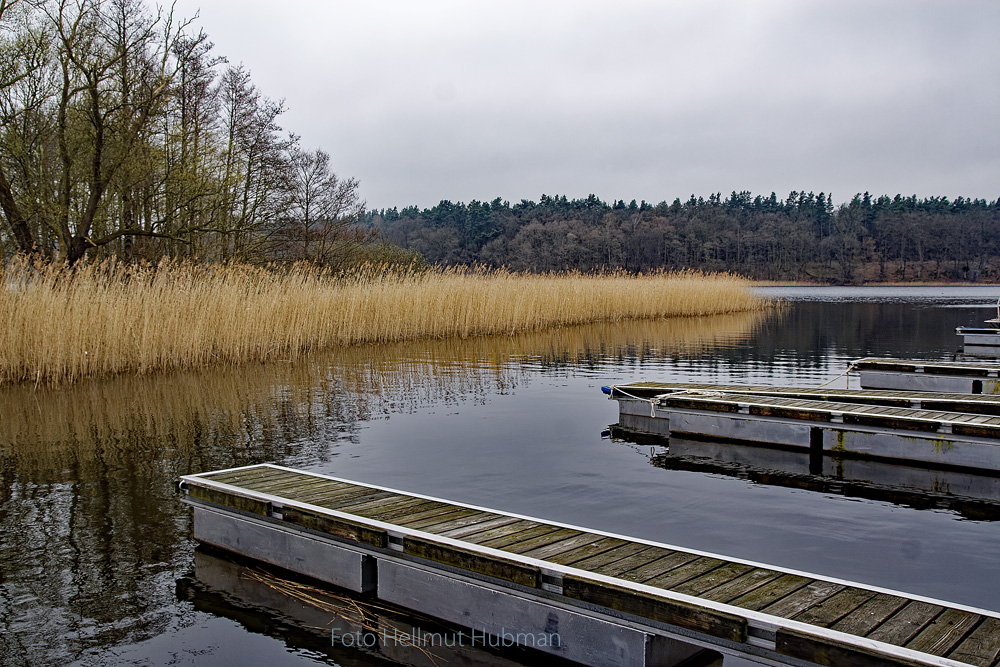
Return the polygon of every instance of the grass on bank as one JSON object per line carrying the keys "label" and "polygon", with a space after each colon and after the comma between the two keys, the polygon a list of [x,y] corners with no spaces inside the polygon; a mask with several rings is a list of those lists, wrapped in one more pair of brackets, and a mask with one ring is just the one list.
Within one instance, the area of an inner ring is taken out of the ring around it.
{"label": "grass on bank", "polygon": [[0,382],[65,383],[92,376],[199,367],[215,364],[293,358],[306,350],[361,343],[534,331],[553,326],[626,319],[708,315],[763,309],[765,302],[750,291],[750,281],[729,274],[708,275],[690,272],[631,275],[621,272],[597,275],[570,273],[534,275],[500,270],[454,268],[425,271],[391,271],[379,266],[363,266],[346,274],[333,275],[303,266],[280,270],[233,264],[213,265],[164,262],[154,267],[138,267],[107,262],[68,270],[52,265],[35,265],[14,260],[0,271]]}

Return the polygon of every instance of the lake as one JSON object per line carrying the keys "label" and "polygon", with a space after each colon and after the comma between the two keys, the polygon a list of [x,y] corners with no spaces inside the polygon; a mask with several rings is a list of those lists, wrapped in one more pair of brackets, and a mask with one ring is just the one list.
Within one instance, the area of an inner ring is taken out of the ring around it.
{"label": "lake", "polygon": [[393,657],[328,645],[321,632],[292,627],[289,620],[207,586],[196,570],[189,511],[175,491],[179,475],[268,461],[361,481],[990,608],[1000,599],[995,555],[1000,551],[1000,523],[966,518],[948,509],[922,510],[889,502],[764,484],[740,476],[658,467],[663,445],[608,437],[608,428],[617,421],[617,403],[605,399],[600,386],[642,380],[848,386],[843,373],[851,360],[865,356],[951,360],[960,343],[953,329],[996,316],[996,287],[759,288],[782,303],[766,313],[647,322],[606,323],[510,337],[433,341],[344,349],[289,362],[89,382],[62,391],[29,386],[0,388],[0,665],[393,664]]}

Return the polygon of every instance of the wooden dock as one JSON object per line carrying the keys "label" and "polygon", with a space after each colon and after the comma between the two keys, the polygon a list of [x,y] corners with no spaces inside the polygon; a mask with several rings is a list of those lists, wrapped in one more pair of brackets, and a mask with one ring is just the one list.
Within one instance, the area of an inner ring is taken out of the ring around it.
{"label": "wooden dock", "polygon": [[993,362],[926,361],[870,358],[866,358],[851,362],[851,373],[857,373],[862,389],[882,389],[995,395],[1000,394],[1000,364]]}
{"label": "wooden dock", "polygon": [[822,455],[908,461],[926,465],[1000,472],[1000,397],[989,395],[947,394],[885,390],[819,389],[649,382],[601,388],[619,403],[620,426],[642,433],[728,440],[798,448]]}
{"label": "wooden dock", "polygon": [[996,666],[1000,660],[1000,614],[880,588],[614,534],[271,465],[261,465],[181,477],[181,487],[194,507],[194,535],[199,541],[393,603],[492,636],[509,636],[548,653],[591,665],[676,665],[704,650],[747,656],[764,664],[872,666],[881,665]]}

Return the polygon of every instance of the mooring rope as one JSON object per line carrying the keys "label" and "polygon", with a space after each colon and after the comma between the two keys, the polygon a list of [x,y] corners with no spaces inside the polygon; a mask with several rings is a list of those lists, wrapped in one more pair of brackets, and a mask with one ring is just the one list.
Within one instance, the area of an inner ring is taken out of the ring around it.
{"label": "mooring rope", "polygon": [[864,360],[858,360],[849,363],[848,368],[844,372],[840,374],[828,381],[813,388],[815,389],[823,388],[828,385],[842,377],[850,374],[854,369],[856,364]]}
{"label": "mooring rope", "polygon": [[667,393],[657,395],[651,398],[640,397],[629,393],[621,389],[616,385],[610,385],[610,389],[609,398],[613,399],[615,392],[625,396],[631,399],[643,402],[648,402],[651,406],[651,417],[655,418],[655,408],[658,402],[661,398],[683,394],[689,394],[710,397],[721,397],[725,395],[725,392],[715,390],[695,389],[680,389]]}

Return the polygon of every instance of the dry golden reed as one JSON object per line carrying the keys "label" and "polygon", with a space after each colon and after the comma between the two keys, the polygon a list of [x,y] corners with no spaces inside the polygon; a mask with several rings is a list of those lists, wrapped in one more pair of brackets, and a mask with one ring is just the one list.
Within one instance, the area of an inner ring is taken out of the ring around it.
{"label": "dry golden reed", "polygon": [[731,275],[688,272],[631,275],[621,272],[592,275],[569,273],[535,275],[499,270],[455,268],[420,271],[392,271],[380,266],[362,266],[346,274],[333,275],[302,266],[279,270],[234,264],[214,265],[164,262],[154,267],[125,266],[111,261],[70,270],[54,266],[12,261],[0,273],[0,382],[66,383],[93,376],[201,367],[214,364],[296,358],[302,351],[354,344],[537,331],[552,326],[604,321],[745,312],[763,308],[766,302],[752,293],[750,281]]}

